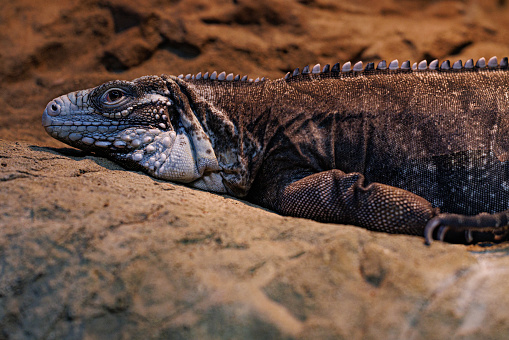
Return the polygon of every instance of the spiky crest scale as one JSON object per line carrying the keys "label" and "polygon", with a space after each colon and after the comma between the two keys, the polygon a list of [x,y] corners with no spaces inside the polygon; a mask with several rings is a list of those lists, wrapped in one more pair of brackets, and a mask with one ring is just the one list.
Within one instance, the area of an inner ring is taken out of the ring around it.
{"label": "spiky crest scale", "polygon": [[[349,61],[343,64],[337,63],[332,66],[326,64],[322,69],[320,64],[316,64],[312,67],[306,65],[301,71],[297,68],[290,72],[287,72],[283,79],[288,80],[302,75],[315,76],[327,74],[337,74],[354,72],[357,73],[369,71],[370,72],[376,72],[388,70],[393,72],[398,71],[447,71],[457,72],[463,70],[486,69],[509,69],[508,57],[504,57],[499,64],[497,57],[493,56],[488,61],[483,57],[479,59],[474,63],[473,59],[467,60],[463,66],[462,60],[455,61],[452,65],[448,59],[439,64],[438,58],[429,63],[425,60],[415,63],[411,67],[410,60],[403,62],[400,67],[397,59],[391,61],[388,65],[385,60],[380,61],[375,68],[374,63],[370,62],[363,69],[363,61],[356,62],[352,68],[352,63]],[[204,73],[200,72],[195,75],[191,74],[184,75],[182,74],[177,77],[187,80],[214,80],[224,82],[263,82],[266,77],[252,79],[245,75],[241,77],[232,73],[226,74],[226,72],[217,73],[216,70],[209,75],[209,72]]]}

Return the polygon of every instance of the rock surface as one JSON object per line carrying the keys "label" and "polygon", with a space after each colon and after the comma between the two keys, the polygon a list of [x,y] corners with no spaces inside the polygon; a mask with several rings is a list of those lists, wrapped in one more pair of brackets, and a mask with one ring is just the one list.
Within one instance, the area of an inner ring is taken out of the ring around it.
{"label": "rock surface", "polygon": [[217,195],[157,180],[140,173],[127,171],[108,161],[71,149],[56,149],[0,140],[0,338],[11,339],[137,338],[186,339],[355,339],[506,338],[509,333],[509,297],[506,292],[509,275],[509,245],[486,248],[438,243],[426,247],[420,237],[377,233],[350,226],[317,223],[309,220],[283,217],[232,197]]}
{"label": "rock surface", "polygon": [[41,114],[47,102],[58,95],[113,79],[129,79],[149,74],[221,71],[276,78],[304,64],[386,60],[461,59],[509,55],[509,4],[504,0],[482,1],[336,0],[170,0],[70,0],[3,0],[0,21],[0,339],[123,339],[127,338],[194,339],[354,339],[507,338],[509,331],[507,283],[509,279],[509,246],[467,246],[436,243],[426,248],[422,238],[371,232],[356,227],[327,224],[280,216],[232,197],[212,194],[153,179],[141,173],[127,171],[108,161],[65,147],[47,135],[40,125]]}

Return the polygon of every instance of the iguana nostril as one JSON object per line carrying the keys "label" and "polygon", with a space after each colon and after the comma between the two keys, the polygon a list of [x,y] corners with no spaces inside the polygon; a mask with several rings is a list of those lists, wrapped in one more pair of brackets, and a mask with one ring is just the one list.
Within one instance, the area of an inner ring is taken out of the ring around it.
{"label": "iguana nostril", "polygon": [[57,116],[60,114],[61,110],[61,105],[54,100],[47,105],[46,109],[46,113],[51,116]]}

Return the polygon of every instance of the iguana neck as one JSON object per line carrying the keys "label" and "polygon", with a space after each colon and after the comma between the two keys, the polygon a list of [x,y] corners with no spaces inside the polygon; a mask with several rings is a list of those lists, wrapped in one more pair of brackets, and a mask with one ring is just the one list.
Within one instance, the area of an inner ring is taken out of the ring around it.
{"label": "iguana neck", "polygon": [[209,137],[220,167],[222,168],[222,176],[225,180],[225,185],[230,193],[239,196],[245,196],[250,187],[262,159],[263,146],[267,137],[265,133],[269,114],[272,104],[267,87],[270,87],[270,82],[222,82],[210,80],[185,80],[172,76],[165,77],[178,86],[181,93],[187,100],[189,106],[200,123],[203,130]]}

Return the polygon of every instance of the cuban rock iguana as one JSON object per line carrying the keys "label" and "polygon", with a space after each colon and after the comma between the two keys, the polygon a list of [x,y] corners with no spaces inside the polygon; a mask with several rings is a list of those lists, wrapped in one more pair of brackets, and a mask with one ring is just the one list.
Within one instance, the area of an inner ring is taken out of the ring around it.
{"label": "cuban rock iguana", "polygon": [[43,114],[42,123],[49,135],[72,146],[110,158],[130,169],[142,170],[157,178],[185,183],[196,188],[241,197],[282,214],[328,222],[351,224],[378,231],[424,235],[428,244],[435,238],[443,239],[446,234],[464,234],[468,242],[475,235],[489,235],[496,240],[506,236],[509,226],[509,74],[507,57],[499,63],[494,56],[486,63],[484,58],[451,64],[448,60],[439,65],[437,60],[410,65],[409,60],[399,65],[397,60],[364,66],[361,62],[309,67],[298,69],[278,80],[252,79],[217,72],[183,76],[146,76],[130,81],[115,80],[91,89],[68,93],[49,102]]}

